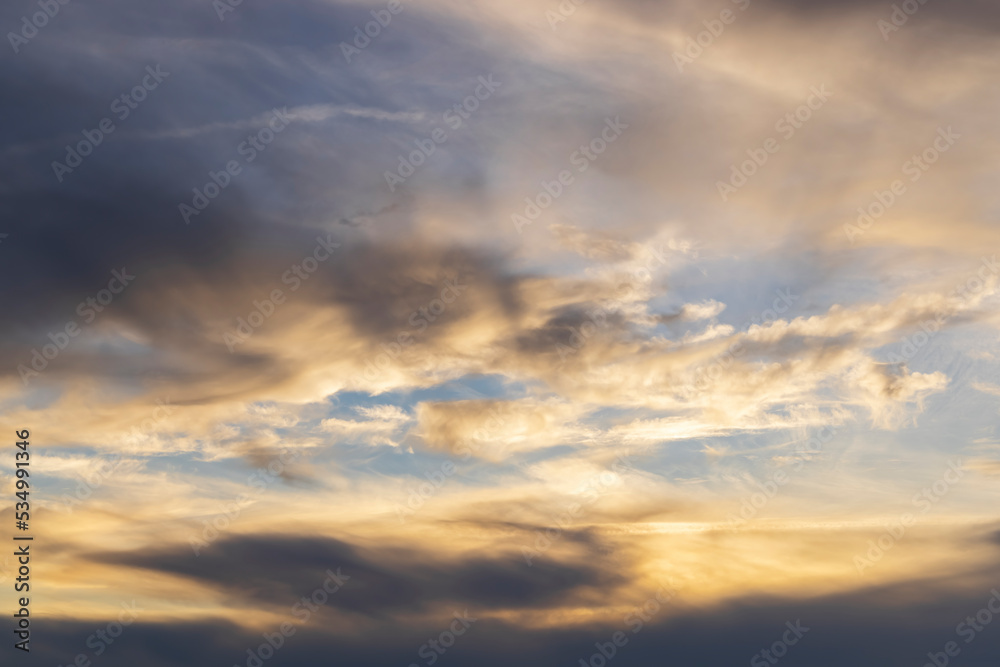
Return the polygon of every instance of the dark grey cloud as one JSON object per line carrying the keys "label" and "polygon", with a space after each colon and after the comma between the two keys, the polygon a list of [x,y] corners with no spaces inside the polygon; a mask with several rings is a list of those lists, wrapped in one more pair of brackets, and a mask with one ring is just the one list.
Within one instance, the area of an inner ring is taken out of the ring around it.
{"label": "dark grey cloud", "polygon": [[[987,667],[1000,659],[997,619],[968,643],[956,634],[956,626],[985,607],[1000,581],[1000,569],[975,573],[982,586],[958,585],[954,579],[934,577],[836,595],[794,599],[760,596],[735,599],[717,607],[701,607],[685,602],[683,589],[665,610],[653,614],[641,628],[624,612],[621,621],[557,630],[521,627],[481,617],[440,660],[440,665],[480,665],[484,667],[574,665],[596,653],[595,643],[607,644],[615,631],[625,632],[629,642],[616,653],[613,663],[625,667],[643,667],[650,664],[678,664],[709,667],[722,664],[748,664],[753,656],[782,638],[789,622],[809,629],[783,660],[783,664],[828,667],[849,664],[865,667],[923,665],[929,652],[939,653],[947,642],[956,641],[961,648],[960,664]],[[359,667],[419,663],[417,648],[447,628],[448,614],[402,625],[385,619],[363,632],[345,633],[325,620],[299,629],[267,664],[287,666],[320,663],[335,656],[338,663]],[[247,650],[264,642],[262,635],[216,621],[179,624],[148,623],[141,621],[128,629],[100,658],[101,664],[113,667],[141,664],[153,667],[182,664],[198,667],[222,664],[245,664]],[[113,619],[94,619],[90,622],[43,621],[29,664],[63,664],[85,649],[86,637]],[[626,611],[642,606],[657,591],[649,591],[648,598],[615,599]],[[229,563],[239,569],[238,559]]]}
{"label": "dark grey cloud", "polygon": [[[237,387],[275,385],[296,373],[271,355],[228,352],[208,320],[227,313],[230,324],[249,311],[253,300],[277,285],[284,271],[310,251],[318,235],[342,228],[343,255],[327,265],[323,283],[310,285],[296,296],[304,302],[347,306],[353,325],[376,344],[408,328],[407,316],[439,295],[444,277],[463,276],[492,291],[510,313],[519,308],[513,280],[505,277],[502,258],[487,252],[408,244],[410,203],[404,193],[391,197],[381,173],[414,138],[427,136],[434,122],[380,120],[372,116],[338,115],[335,122],[303,121],[294,124],[187,226],[177,210],[237,153],[237,146],[255,129],[246,124],[275,108],[320,105],[370,109],[372,113],[438,114],[467,93],[468,84],[498,65],[471,34],[410,5],[354,64],[346,63],[338,45],[353,35],[354,26],[371,20],[368,8],[304,0],[273,7],[244,3],[220,22],[210,2],[68,4],[18,53],[0,61],[0,83],[9,93],[0,104],[0,215],[5,220],[0,271],[0,308],[19,315],[0,324],[0,373],[10,375],[70,320],[79,320],[76,305],[106,286],[112,270],[124,268],[139,277],[101,316],[101,323],[144,336],[143,350],[71,346],[46,370],[46,379],[72,374],[121,381],[146,373],[193,386],[208,376],[229,376]],[[113,131],[78,168],[58,182],[51,165],[110,113],[109,103],[142,80],[147,66],[160,65],[170,76]],[[0,25],[14,26],[38,5],[18,2],[0,9]],[[400,229],[395,246],[366,242],[370,232],[389,226]],[[442,326],[461,317],[472,305],[459,303],[442,318]],[[429,59],[436,63],[433,74],[412,72]],[[477,169],[475,159],[461,168],[466,178]],[[426,282],[433,267],[440,267],[438,282]],[[464,58],[445,57],[451,50],[464,50]],[[219,398],[195,391],[195,401]]]}
{"label": "dark grey cloud", "polygon": [[[610,310],[595,302],[575,304],[561,308],[550,317],[541,327],[519,334],[513,344],[516,350],[524,353],[555,357],[560,355],[561,349],[565,355],[566,349],[577,350],[587,343],[591,343],[600,338],[617,337],[628,334],[629,327],[626,317],[618,310]],[[581,335],[581,327],[585,327],[586,339]]]}
{"label": "dark grey cloud", "polygon": [[284,606],[313,591],[325,577],[325,570],[340,568],[351,580],[328,603],[333,609],[379,617],[455,605],[492,609],[546,608],[562,604],[577,594],[598,590],[610,591],[624,582],[621,575],[596,563],[568,563],[546,558],[529,567],[519,553],[493,556],[478,555],[456,560],[442,558],[430,553],[391,547],[368,549],[330,538],[293,538],[277,535],[222,538],[197,556],[187,547],[167,551],[93,555],[92,560],[126,566],[153,569],[186,577],[220,589],[249,604]]}
{"label": "dark grey cloud", "polygon": [[[893,5],[903,5],[905,0],[752,0],[744,15],[753,21],[773,18],[777,15],[811,22],[862,14],[870,15],[874,20],[887,17],[893,12]],[[915,15],[970,29],[996,29],[1000,24],[1000,7],[990,0],[958,0],[951,2],[937,2],[933,0],[908,0],[907,7],[920,6]],[[627,0],[603,3],[610,9],[618,10],[645,20],[674,21],[683,25],[701,13],[710,18],[727,8],[732,9],[741,3],[721,1],[713,3],[674,1],[660,2],[653,0]]]}
{"label": "dark grey cloud", "polygon": [[796,15],[818,18],[828,17],[832,14],[847,14],[855,12],[864,12],[881,17],[891,15],[894,5],[907,5],[906,9],[912,9],[915,5],[920,8],[913,14],[969,28],[988,28],[992,30],[1000,26],[1000,7],[989,0],[958,0],[951,2],[935,2],[935,0],[895,0],[891,2],[884,0],[843,0],[836,2],[825,2],[821,0],[754,0],[755,4],[759,1],[763,6],[787,11]]}

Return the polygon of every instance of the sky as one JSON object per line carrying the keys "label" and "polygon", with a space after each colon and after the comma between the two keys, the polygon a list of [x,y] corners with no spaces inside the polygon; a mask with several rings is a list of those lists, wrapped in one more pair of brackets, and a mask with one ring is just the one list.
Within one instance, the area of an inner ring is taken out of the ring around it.
{"label": "sky", "polygon": [[[1000,524],[996,494],[1000,473],[1000,199],[996,198],[1000,59],[1000,5],[981,1],[646,0],[380,0],[369,2],[306,0],[13,0],[0,8],[2,109],[0,129],[0,417],[6,433],[0,464],[0,539],[14,546],[18,440],[30,441],[30,591],[18,593],[15,546],[0,555],[6,634],[1,664],[60,666],[581,666],[724,665],[984,667],[1000,660]],[[17,649],[11,631],[29,594],[30,652]]]}

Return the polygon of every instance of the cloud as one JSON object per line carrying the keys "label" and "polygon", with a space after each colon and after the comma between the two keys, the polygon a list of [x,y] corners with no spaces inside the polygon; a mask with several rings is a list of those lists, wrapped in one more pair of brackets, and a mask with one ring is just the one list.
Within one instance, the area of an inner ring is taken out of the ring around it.
{"label": "cloud", "polygon": [[550,560],[530,569],[518,554],[468,555],[453,560],[433,553],[383,545],[376,549],[364,548],[331,538],[312,538],[275,535],[257,535],[222,539],[197,557],[188,548],[152,553],[94,554],[94,561],[155,570],[200,581],[252,604],[283,605],[313,590],[329,568],[351,577],[345,587],[330,599],[329,606],[342,611],[376,617],[405,615],[460,605],[495,611],[504,609],[545,608],[564,603],[578,592],[613,586],[623,581],[618,575],[590,564],[558,563]]}
{"label": "cloud", "polygon": [[418,405],[417,417],[420,425],[420,437],[430,448],[464,456],[470,455],[495,460],[502,460],[514,454],[569,443],[578,444],[587,437],[585,430],[573,424],[580,411],[569,404],[553,401],[540,401],[528,399],[519,401],[476,400],[424,403]]}
{"label": "cloud", "polygon": [[685,320],[691,321],[695,321],[714,318],[722,312],[726,306],[723,304],[714,300],[709,300],[704,302],[696,304],[687,304],[681,309],[680,317]]}
{"label": "cloud", "polygon": [[874,424],[881,427],[897,427],[900,420],[906,418],[905,405],[911,402],[915,403],[918,409],[922,410],[924,399],[930,394],[944,390],[947,385],[947,377],[940,372],[930,374],[908,373],[906,368],[887,364],[871,364],[864,368],[859,368],[853,375],[852,379],[866,392],[868,404]]}
{"label": "cloud", "polygon": [[[885,664],[911,653],[915,661],[955,638],[955,626],[988,604],[997,569],[992,565],[969,572],[970,577],[960,582],[951,577],[925,574],[894,583],[874,585],[847,592],[786,595],[765,592],[732,596],[722,604],[693,605],[683,584],[651,581],[645,587],[622,593],[604,589],[616,611],[607,617],[560,628],[512,624],[501,618],[480,615],[469,634],[456,644],[453,659],[500,666],[518,658],[523,664],[547,664],[554,658],[563,662],[590,658],[597,642],[607,642],[615,632],[623,631],[629,640],[615,658],[624,665],[642,665],[665,653],[686,661],[736,662],[770,647],[787,630],[786,621],[808,629],[788,654],[817,665],[837,665],[847,655],[857,655],[861,665]],[[152,666],[180,657],[196,665],[243,660],[247,649],[262,643],[261,632],[271,632],[283,621],[292,621],[299,627],[278,655],[296,663],[335,653],[354,664],[373,665],[410,660],[422,644],[446,627],[453,609],[402,624],[382,614],[361,625],[342,615],[332,624],[326,620],[345,611],[350,587],[332,596],[319,621],[301,626],[287,611],[300,594],[298,588],[288,597],[271,598],[270,579],[293,577],[289,562],[305,565],[307,572],[293,578],[310,593],[322,578],[323,562],[302,559],[300,551],[283,551],[280,542],[266,554],[254,543],[245,543],[249,562],[237,566],[237,576],[217,573],[248,601],[263,597],[280,611],[258,630],[207,619],[198,623],[140,620],[107,650],[106,663],[113,666],[147,658]],[[472,572],[481,584],[473,594],[504,602],[521,599],[518,580],[506,580],[503,574],[473,568],[456,570],[452,582],[442,583],[448,591],[462,593],[464,577]],[[48,643],[40,646],[40,656],[53,659],[56,649],[72,654],[104,620],[83,621],[52,620]],[[982,639],[962,646],[962,654],[973,660],[988,661],[998,656],[995,644]],[[649,605],[644,618],[636,613],[660,591],[674,587],[678,594],[666,604]],[[351,558],[340,547],[310,544],[310,552]],[[556,571],[544,571],[556,579],[548,583],[538,582],[539,590],[557,589],[569,582]],[[383,599],[392,605],[411,594],[405,586]],[[196,652],[184,655],[190,645],[180,637],[200,637]],[[365,571],[350,582],[376,581],[379,575]],[[397,584],[419,580],[420,575],[403,571]],[[384,589],[377,583],[370,591],[376,600]],[[214,578],[216,565],[209,561],[204,570]]]}
{"label": "cloud", "polygon": [[[9,122],[0,127],[0,234],[0,409],[8,423],[33,430],[42,487],[37,528],[48,553],[39,603],[54,611],[35,656],[47,664],[63,664],[117,613],[119,591],[149,609],[100,659],[108,665],[238,664],[334,566],[354,577],[317,618],[288,640],[276,663],[406,664],[466,606],[482,619],[445,659],[458,664],[576,664],[629,625],[625,616],[669,582],[683,594],[616,655],[615,664],[746,662],[799,618],[813,629],[788,659],[814,665],[919,663],[984,603],[996,581],[995,475],[994,351],[998,327],[995,217],[997,7],[991,2],[927,3],[886,41],[875,22],[894,11],[887,3],[755,0],[742,12],[736,4],[591,0],[553,28],[549,16],[567,3],[431,0],[407,5],[351,63],[341,51],[372,18],[371,6],[311,1],[240,6],[222,22],[209,2],[69,4],[0,68]],[[862,578],[851,566],[954,457],[973,471]],[[110,107],[155,62],[172,73],[162,86],[120,121]],[[117,127],[60,182],[51,165],[112,115]],[[239,148],[279,108],[293,123],[250,161]],[[780,146],[726,202],[717,189],[772,137]],[[242,169],[188,225],[177,208],[218,181],[231,159]],[[682,69],[676,59],[727,6],[738,18]],[[117,451],[127,459],[65,514],[61,505]],[[924,169],[915,164],[948,126],[962,137]],[[773,485],[776,490],[741,531],[727,519]],[[135,282],[96,309],[114,271],[132,272]],[[969,664],[997,662],[985,637],[961,650]],[[844,230],[876,203],[885,209],[853,243]],[[816,85],[831,90],[829,102],[792,125]],[[385,179],[415,152],[421,165],[394,190]],[[565,169],[574,180],[544,208],[538,198]],[[480,75],[504,82],[488,101],[474,97]],[[528,199],[541,209],[533,225],[513,228]],[[612,145],[599,137],[614,117],[629,127]],[[24,7],[0,9],[3,24],[18,30]],[[279,473],[260,475],[285,451],[296,459]],[[189,543],[214,531],[219,538],[195,557]],[[520,550],[553,541],[529,567]],[[778,314],[775,289],[799,297]],[[45,365],[25,383],[19,366]],[[321,262],[313,252],[324,243],[337,249]],[[62,346],[70,322],[81,331]]]}
{"label": "cloud", "polygon": [[983,393],[995,396],[1000,396],[1000,386],[989,383],[973,383],[972,388]]}

